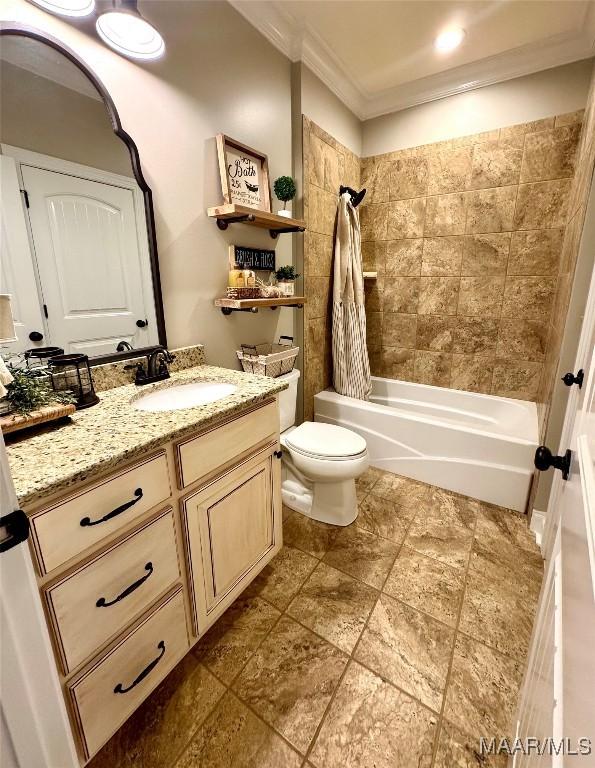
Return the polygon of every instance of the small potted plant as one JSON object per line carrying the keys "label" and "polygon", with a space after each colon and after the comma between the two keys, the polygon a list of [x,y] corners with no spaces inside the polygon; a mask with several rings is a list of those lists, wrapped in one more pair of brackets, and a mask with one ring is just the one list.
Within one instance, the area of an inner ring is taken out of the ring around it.
{"label": "small potted plant", "polygon": [[300,275],[296,273],[293,265],[288,265],[282,266],[276,271],[276,277],[282,296],[293,296],[295,292],[295,281]]}
{"label": "small potted plant", "polygon": [[296,194],[296,186],[292,177],[288,176],[281,176],[274,181],[274,192],[277,198],[284,203],[283,209],[278,211],[278,215],[291,218],[291,212],[286,209],[286,204],[294,198]]}

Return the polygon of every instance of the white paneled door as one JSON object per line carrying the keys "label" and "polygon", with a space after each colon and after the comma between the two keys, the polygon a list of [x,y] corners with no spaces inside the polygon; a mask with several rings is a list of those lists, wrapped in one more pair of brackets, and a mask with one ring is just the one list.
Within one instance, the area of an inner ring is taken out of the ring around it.
{"label": "white paneled door", "polygon": [[144,323],[148,319],[147,298],[143,291],[141,255],[133,194],[131,190],[105,183],[22,164],[22,180],[28,196],[31,233],[51,343],[63,347],[66,352],[81,352],[91,355],[113,352],[120,340],[129,341],[136,347],[155,342],[156,336],[154,322],[140,328],[136,322]]}

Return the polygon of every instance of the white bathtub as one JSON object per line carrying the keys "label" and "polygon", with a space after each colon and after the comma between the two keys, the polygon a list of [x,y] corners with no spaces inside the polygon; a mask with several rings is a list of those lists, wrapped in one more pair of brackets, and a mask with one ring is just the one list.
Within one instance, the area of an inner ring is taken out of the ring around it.
{"label": "white bathtub", "polygon": [[381,378],[373,377],[371,401],[367,402],[339,395],[331,390],[321,392],[314,397],[314,420],[341,425],[354,430],[366,439],[373,466],[519,511],[525,510],[534,468],[533,460],[538,441],[537,405],[530,402]]}

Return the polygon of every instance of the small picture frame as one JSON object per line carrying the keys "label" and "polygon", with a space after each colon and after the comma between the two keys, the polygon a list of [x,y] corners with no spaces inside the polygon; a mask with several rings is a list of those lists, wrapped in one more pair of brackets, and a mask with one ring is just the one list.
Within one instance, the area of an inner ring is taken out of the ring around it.
{"label": "small picture frame", "polygon": [[266,155],[222,134],[216,136],[218,158],[224,203],[231,204],[237,204],[264,211],[271,212],[271,204],[268,163],[268,159]]}

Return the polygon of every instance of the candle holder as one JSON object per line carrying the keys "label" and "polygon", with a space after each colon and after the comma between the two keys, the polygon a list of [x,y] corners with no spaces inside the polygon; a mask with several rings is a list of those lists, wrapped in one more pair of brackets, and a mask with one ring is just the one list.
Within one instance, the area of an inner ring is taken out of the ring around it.
{"label": "candle holder", "polygon": [[95,392],[87,355],[81,354],[60,354],[50,358],[48,363],[53,387],[56,392],[65,392],[70,391],[76,399],[76,409],[83,409],[94,405],[99,402],[99,398]]}

